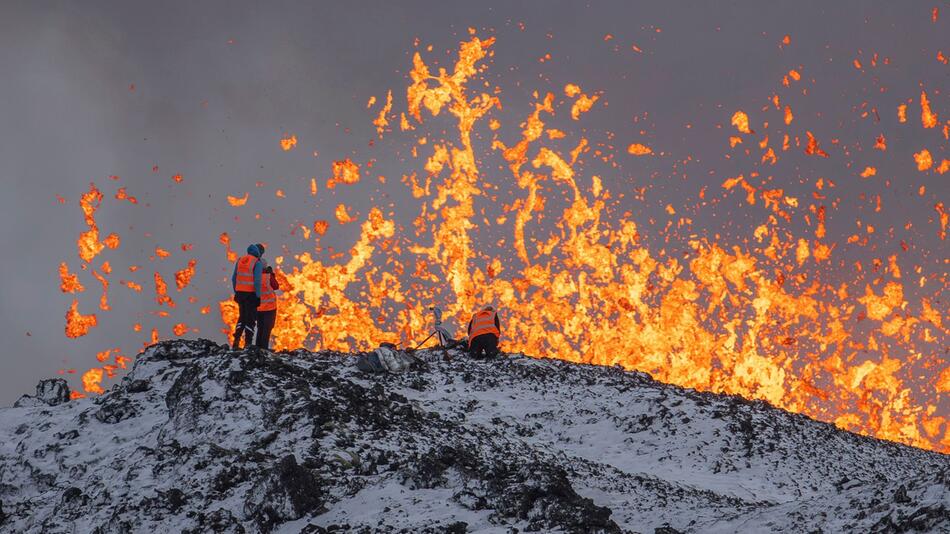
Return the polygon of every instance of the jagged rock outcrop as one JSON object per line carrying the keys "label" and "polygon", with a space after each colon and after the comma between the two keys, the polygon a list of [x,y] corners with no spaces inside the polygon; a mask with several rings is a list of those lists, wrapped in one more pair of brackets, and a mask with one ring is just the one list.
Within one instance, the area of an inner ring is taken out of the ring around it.
{"label": "jagged rock outcrop", "polygon": [[361,374],[352,355],[329,352],[273,353],[256,349],[238,353],[206,340],[159,342],[137,357],[132,371],[104,395],[66,402],[70,395],[64,380],[42,381],[35,395],[0,413],[0,520],[0,532],[476,532],[486,530],[585,532],[936,532],[950,530],[950,457],[855,435],[761,403],[658,384],[645,374],[511,355],[497,360],[473,361],[459,352],[417,351],[420,362],[398,373]]}
{"label": "jagged rock outcrop", "polygon": [[54,378],[42,380],[37,384],[35,396],[24,395],[19,398],[13,406],[18,407],[39,406],[43,404],[50,406],[54,406],[70,401],[70,389],[65,379]]}

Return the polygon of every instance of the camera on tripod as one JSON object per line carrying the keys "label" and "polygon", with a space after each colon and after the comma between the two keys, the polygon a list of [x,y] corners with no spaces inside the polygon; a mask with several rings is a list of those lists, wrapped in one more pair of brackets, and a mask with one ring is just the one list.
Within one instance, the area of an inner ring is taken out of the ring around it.
{"label": "camera on tripod", "polygon": [[432,312],[433,317],[435,326],[438,326],[442,324],[442,312],[440,308],[436,306],[431,306],[427,309]]}
{"label": "camera on tripod", "polygon": [[435,336],[437,339],[440,347],[448,347],[454,340],[451,335],[442,325],[442,310],[437,306],[431,306],[427,309],[432,312],[434,324],[433,327],[433,331],[420,343],[415,348],[417,349],[421,347],[430,339]]}

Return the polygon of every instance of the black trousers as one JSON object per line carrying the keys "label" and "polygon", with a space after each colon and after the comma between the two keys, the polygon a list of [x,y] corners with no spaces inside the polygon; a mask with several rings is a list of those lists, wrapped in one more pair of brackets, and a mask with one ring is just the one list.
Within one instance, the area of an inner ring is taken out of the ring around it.
{"label": "black trousers", "polygon": [[256,345],[261,348],[268,349],[269,347],[269,341],[271,332],[275,323],[277,310],[261,311],[257,311],[257,326]]}
{"label": "black trousers", "polygon": [[480,358],[494,357],[498,352],[498,344],[499,338],[493,334],[482,334],[472,339],[469,350],[471,357]]}
{"label": "black trousers", "polygon": [[250,347],[253,343],[255,329],[257,321],[257,311],[260,301],[255,292],[248,292],[240,291],[235,293],[234,301],[239,305],[239,317],[237,322],[232,345],[232,349],[236,350],[240,348],[240,341],[243,334],[245,343],[245,348]]}

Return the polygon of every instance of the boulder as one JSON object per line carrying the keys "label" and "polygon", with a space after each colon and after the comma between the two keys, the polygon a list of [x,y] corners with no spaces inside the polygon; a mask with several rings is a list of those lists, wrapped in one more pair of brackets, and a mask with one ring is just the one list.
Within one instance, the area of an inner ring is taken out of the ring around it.
{"label": "boulder", "polygon": [[280,460],[263,478],[256,483],[248,493],[244,505],[244,513],[247,518],[254,520],[262,532],[269,532],[277,525],[286,521],[295,520],[306,514],[315,512],[321,508],[323,503],[323,490],[317,478],[307,469],[298,464],[295,455],[287,455]]}
{"label": "boulder", "polygon": [[36,397],[51,406],[53,406],[70,401],[70,389],[65,379],[58,378],[40,380],[36,387]]}
{"label": "boulder", "polygon": [[114,424],[136,415],[136,411],[133,405],[127,398],[119,396],[113,396],[104,399],[100,408],[94,415],[97,420],[103,423],[110,424]]}
{"label": "boulder", "polygon": [[35,395],[23,395],[14,403],[14,407],[30,407],[46,405],[53,406],[70,401],[70,389],[65,379],[58,378],[42,379],[37,385]]}

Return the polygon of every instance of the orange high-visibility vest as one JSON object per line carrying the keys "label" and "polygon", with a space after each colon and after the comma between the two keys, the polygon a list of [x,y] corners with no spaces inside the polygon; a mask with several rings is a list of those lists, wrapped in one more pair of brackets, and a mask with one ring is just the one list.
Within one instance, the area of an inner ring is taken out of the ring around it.
{"label": "orange high-visibility vest", "polygon": [[474,338],[480,335],[489,334],[493,334],[500,337],[500,331],[495,325],[496,312],[493,310],[484,310],[475,314],[472,319],[471,331],[469,335],[469,346]]}
{"label": "orange high-visibility vest", "polygon": [[237,263],[235,291],[252,292],[256,292],[254,285],[254,268],[259,258],[249,254],[240,258]]}
{"label": "orange high-visibility vest", "polygon": [[267,311],[276,310],[277,306],[277,298],[275,290],[271,287],[270,280],[271,274],[267,273],[262,273],[261,284],[261,289],[260,304],[257,309],[259,311]]}

